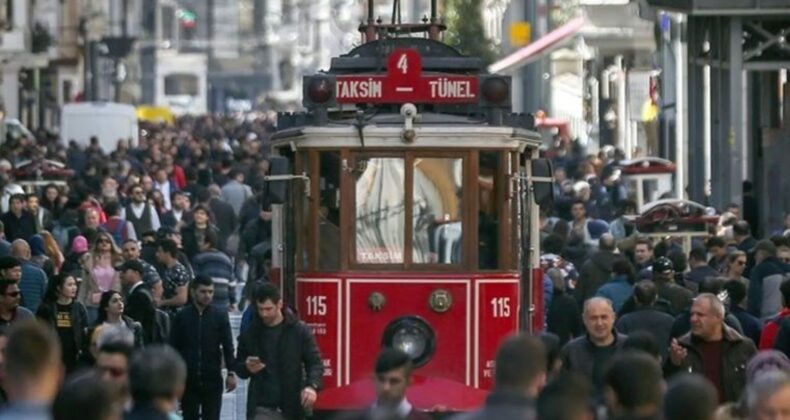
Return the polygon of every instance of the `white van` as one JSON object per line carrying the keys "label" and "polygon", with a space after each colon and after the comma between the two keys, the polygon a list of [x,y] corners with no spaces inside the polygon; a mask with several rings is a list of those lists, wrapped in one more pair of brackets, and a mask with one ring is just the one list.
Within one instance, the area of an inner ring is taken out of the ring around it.
{"label": "white van", "polygon": [[61,117],[61,139],[67,143],[73,140],[84,147],[89,146],[91,136],[96,136],[99,140],[99,144],[105,153],[109,153],[117,149],[118,140],[124,139],[130,141],[130,147],[136,147],[139,139],[138,123],[136,110],[133,106],[126,104],[106,102],[86,102],[84,103],[71,103],[63,106]]}

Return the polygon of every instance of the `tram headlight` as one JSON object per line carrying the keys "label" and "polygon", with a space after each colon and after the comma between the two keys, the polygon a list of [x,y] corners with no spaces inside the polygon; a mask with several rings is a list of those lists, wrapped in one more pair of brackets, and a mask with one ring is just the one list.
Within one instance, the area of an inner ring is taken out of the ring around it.
{"label": "tram headlight", "polygon": [[422,366],[430,360],[435,350],[436,340],[434,331],[427,322],[418,317],[411,316],[397,319],[390,323],[385,330],[383,336],[382,345],[400,350],[404,352],[410,356],[415,366]]}

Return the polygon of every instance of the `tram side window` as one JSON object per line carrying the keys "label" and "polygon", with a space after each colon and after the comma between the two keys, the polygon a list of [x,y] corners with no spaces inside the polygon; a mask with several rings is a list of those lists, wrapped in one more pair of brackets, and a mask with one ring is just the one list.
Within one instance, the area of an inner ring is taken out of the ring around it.
{"label": "tram side window", "polygon": [[329,270],[337,270],[340,266],[340,189],[340,156],[338,151],[328,151],[320,153],[320,179],[319,183],[320,197],[318,216],[318,232],[319,254],[318,261],[320,269]]}
{"label": "tram side window", "polygon": [[412,259],[415,264],[425,263],[436,264],[456,264],[461,261],[462,251],[462,194],[463,160],[459,158],[424,158],[416,157],[413,164],[413,236]]}
{"label": "tram side window", "polygon": [[480,151],[479,156],[478,195],[479,204],[478,225],[478,241],[479,269],[494,269],[498,268],[499,220],[499,200],[497,200],[497,175],[500,163],[500,152]]}
{"label": "tram side window", "polygon": [[363,264],[401,264],[404,260],[405,198],[405,167],[404,160],[400,158],[380,158],[358,158],[355,163],[354,177],[355,181],[355,225],[356,262]]}

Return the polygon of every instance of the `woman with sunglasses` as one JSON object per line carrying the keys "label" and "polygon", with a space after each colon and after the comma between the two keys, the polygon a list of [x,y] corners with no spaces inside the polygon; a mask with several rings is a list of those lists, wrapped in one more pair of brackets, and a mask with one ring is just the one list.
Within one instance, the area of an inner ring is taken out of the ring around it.
{"label": "woman with sunglasses", "polygon": [[90,251],[82,257],[83,281],[79,289],[77,299],[87,308],[90,321],[94,322],[97,315],[102,293],[112,290],[121,291],[120,277],[115,267],[123,262],[122,254],[115,244],[113,238],[108,232],[100,231],[97,235]]}
{"label": "woman with sunglasses", "polygon": [[124,314],[125,303],[123,297],[120,292],[111,290],[102,293],[98,311],[98,315],[95,323],[95,327],[111,325],[126,329],[133,334],[135,347],[142,347],[142,327],[140,323],[135,321]]}
{"label": "woman with sunglasses", "polygon": [[87,310],[81,303],[75,300],[77,292],[77,283],[74,276],[67,274],[59,274],[50,280],[42,303],[37,310],[36,316],[53,327],[57,333],[62,347],[62,359],[67,372],[72,372],[77,366],[85,346],[87,337],[87,331],[89,324]]}
{"label": "woman with sunglasses", "polygon": [[729,280],[739,280],[745,284],[748,288],[749,279],[743,276],[747,262],[747,256],[745,252],[741,251],[734,251],[727,255],[726,274],[726,278]]}

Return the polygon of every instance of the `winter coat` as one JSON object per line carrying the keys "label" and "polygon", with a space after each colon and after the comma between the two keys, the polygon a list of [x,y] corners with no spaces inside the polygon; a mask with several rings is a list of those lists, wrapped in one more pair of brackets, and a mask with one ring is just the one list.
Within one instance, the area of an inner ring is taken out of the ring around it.
{"label": "winter coat", "polygon": [[610,251],[602,251],[595,252],[582,266],[579,279],[575,291],[575,295],[577,302],[581,305],[588,299],[594,296],[599,289],[611,279],[612,269],[612,264],[616,257],[614,253]]}
{"label": "winter coat", "polygon": [[782,282],[786,279],[790,278],[790,264],[783,263],[775,257],[769,257],[758,264],[751,270],[748,294],[748,312],[764,321],[777,314],[782,310],[782,296],[779,289]]}
{"label": "winter coat", "polygon": [[[725,325],[723,333],[722,362],[721,378],[724,395],[721,396],[724,401],[735,401],[740,398],[746,384],[746,366],[748,362],[757,352],[753,342]],[[704,369],[702,355],[699,349],[700,339],[689,332],[678,339],[678,343],[687,350],[687,354],[681,366],[675,366],[669,358],[665,363],[665,375],[670,376],[680,372],[696,372],[704,375]]]}
{"label": "winter coat", "polygon": [[651,306],[646,307],[642,306],[618,319],[615,325],[616,330],[627,335],[639,331],[644,331],[650,333],[655,339],[661,352],[662,356],[666,357],[667,350],[670,342],[670,335],[675,319],[667,313],[661,310]]}
{"label": "winter coat", "polygon": [[633,295],[633,284],[631,284],[626,276],[617,276],[610,281],[599,288],[596,294],[597,297],[604,297],[611,301],[615,312],[618,312],[626,301]]}
{"label": "winter coat", "polygon": [[563,363],[563,368],[569,371],[577,372],[583,375],[592,381],[596,389],[602,389],[604,370],[609,360],[622,345],[627,336],[619,333],[615,330],[615,340],[611,345],[604,348],[600,348],[593,343],[586,334],[576,338],[569,342],[562,348],[561,355]]}
{"label": "winter coat", "polygon": [[556,291],[547,310],[547,331],[556,334],[560,340],[560,345],[563,345],[572,339],[578,336],[582,333],[582,322],[581,315],[578,304],[572,296],[561,291]]}
{"label": "winter coat", "polygon": [[675,282],[661,281],[654,281],[656,285],[659,298],[663,299],[669,302],[672,309],[673,314],[677,315],[690,308],[693,298],[693,292],[690,290],[674,283]]}
{"label": "winter coat", "polygon": [[246,359],[250,356],[262,357],[264,353],[262,342],[265,327],[260,317],[255,316],[248,328],[239,335],[235,372],[242,379],[251,378],[248,386],[247,415],[254,413],[259,401],[263,398],[263,379],[267,369],[277,369],[280,382],[282,413],[285,418],[292,419],[302,418],[301,391],[308,386],[320,390],[324,369],[319,349],[312,332],[307,325],[289,311],[284,311],[283,329],[279,337],[278,350],[279,366],[266,366],[263,371],[253,374],[247,370]]}

